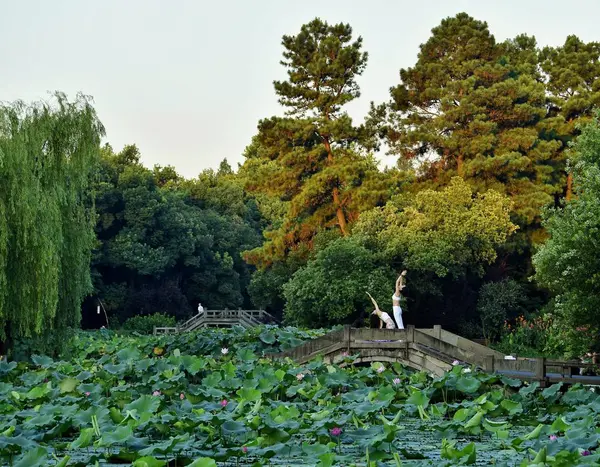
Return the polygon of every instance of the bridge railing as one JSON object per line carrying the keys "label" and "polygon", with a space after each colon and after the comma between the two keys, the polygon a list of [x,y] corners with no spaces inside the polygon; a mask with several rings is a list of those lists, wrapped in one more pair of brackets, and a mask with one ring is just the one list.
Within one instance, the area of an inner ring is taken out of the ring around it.
{"label": "bridge railing", "polygon": [[391,350],[408,350],[408,345],[418,345],[429,349],[450,362],[455,359],[487,369],[491,365],[490,360],[504,355],[493,350],[465,339],[436,327],[432,329],[417,329],[410,325],[404,330],[373,329],[367,328],[351,328],[347,326],[340,330],[329,333],[319,338],[306,342],[299,346],[282,353],[271,355],[279,357],[289,357],[297,361],[306,361],[321,353],[326,353],[345,349],[350,352],[356,350],[377,348]]}
{"label": "bridge railing", "polygon": [[304,343],[297,347],[278,354],[270,354],[271,357],[289,357],[300,363],[305,363],[319,354],[334,356],[344,350],[355,352],[381,350],[384,354],[390,351],[399,351],[397,355],[409,356],[410,349],[430,356],[448,365],[454,359],[474,365],[488,372],[496,372],[527,381],[538,381],[542,387],[555,382],[594,384],[600,384],[600,376],[578,375],[580,369],[592,370],[596,375],[600,374],[600,369],[597,364],[579,362],[575,360],[564,361],[541,358],[507,358],[504,354],[446,331],[437,326],[432,329],[416,329],[410,325],[404,330],[373,329],[363,328],[356,329],[347,327],[327,334],[319,338]]}
{"label": "bridge railing", "polygon": [[325,353],[333,347],[338,345],[341,349],[345,344],[345,342],[349,342],[349,328],[346,328],[328,333],[318,338],[306,342],[299,346],[277,354],[270,354],[271,357],[275,357],[284,358],[288,357],[297,361],[306,361],[321,353]]}
{"label": "bridge railing", "polygon": [[435,325],[430,329],[419,329],[418,331],[436,338],[446,343],[456,347],[467,353],[482,355],[493,355],[498,358],[503,358],[505,355],[488,347],[443,329],[440,325]]}
{"label": "bridge railing", "polygon": [[274,317],[264,310],[250,310],[234,309],[232,310],[227,309],[223,310],[203,310],[176,327],[154,327],[154,334],[159,334],[183,332],[188,332],[197,328],[203,325],[226,325],[241,324],[247,327],[257,326],[264,323],[276,323],[277,321]]}
{"label": "bridge railing", "polygon": [[153,332],[154,335],[168,334],[177,333],[179,328],[175,327],[154,327]]}

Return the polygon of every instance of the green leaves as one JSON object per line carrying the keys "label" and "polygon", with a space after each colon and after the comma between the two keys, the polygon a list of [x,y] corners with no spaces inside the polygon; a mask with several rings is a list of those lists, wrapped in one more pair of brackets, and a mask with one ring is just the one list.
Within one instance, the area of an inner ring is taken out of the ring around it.
{"label": "green leaves", "polygon": [[29,390],[24,396],[25,398],[30,399],[39,399],[43,398],[50,392],[51,388],[51,385],[52,384],[48,383],[43,385],[35,387]]}
{"label": "green leaves", "polygon": [[457,379],[456,386],[458,390],[464,393],[471,394],[477,392],[482,383],[476,378],[472,376],[462,376]]}
{"label": "green leaves", "polygon": [[254,402],[260,400],[261,396],[261,391],[257,390],[259,389],[249,388],[243,387],[237,391],[237,393],[242,399],[247,401],[250,402]]}
{"label": "green leaves", "polygon": [[507,411],[509,415],[513,416],[523,412],[523,408],[521,403],[519,402],[512,401],[508,399],[505,399],[501,401],[500,405]]}
{"label": "green leaves", "polygon": [[124,409],[133,411],[134,409],[139,415],[148,414],[152,414],[156,412],[160,404],[160,400],[158,397],[154,396],[143,395],[134,401],[126,405]]}
{"label": "green leaves", "polygon": [[108,432],[101,433],[103,434],[98,442],[99,445],[104,446],[109,446],[115,444],[120,444],[124,443],[130,439],[133,435],[132,428],[129,426],[119,426]]}
{"label": "green leaves", "polygon": [[48,453],[46,449],[42,447],[38,447],[30,450],[15,463],[13,467],[44,467],[48,465],[47,461],[48,457]]}
{"label": "green leaves", "polygon": [[60,390],[61,394],[66,393],[70,393],[74,391],[76,387],[80,384],[80,381],[75,378],[69,377],[62,379],[58,385],[58,386]]}
{"label": "green leaves", "polygon": [[132,467],[162,467],[166,465],[166,461],[156,459],[156,458],[150,456],[147,456],[137,459],[132,463]]}
{"label": "green leaves", "polygon": [[272,332],[270,332],[267,328],[260,333],[259,337],[261,341],[267,344],[273,344],[275,341],[275,337]]}
{"label": "green leaves", "polygon": [[460,465],[470,465],[476,463],[476,450],[475,443],[469,443],[461,449],[456,448],[456,441],[449,441],[443,438],[442,442],[441,457],[456,462]]}
{"label": "green leaves", "polygon": [[[105,354],[97,359],[85,359],[73,352],[74,361],[57,364],[50,375],[52,381],[41,385],[27,364],[21,364],[0,380],[0,423],[6,427],[0,434],[0,463],[22,461],[44,466],[53,462],[66,466],[70,459],[49,459],[56,449],[69,449],[75,462],[93,462],[97,449],[112,452],[112,461],[131,462],[135,466],[159,466],[176,457],[188,462],[198,456],[197,465],[242,461],[278,463],[282,459],[301,458],[306,463],[325,466],[365,460],[355,457],[368,449],[370,462],[399,463],[405,458],[431,460],[437,457],[454,465],[489,462],[492,449],[496,460],[519,462],[529,454],[532,459],[547,445],[547,462],[554,459],[577,465],[578,450],[594,449],[600,437],[594,416],[597,396],[579,386],[566,391],[562,397],[557,385],[540,391],[534,384],[516,393],[496,377],[477,372],[463,373],[459,367],[433,381],[428,375],[392,365],[381,376],[369,367],[342,367],[316,360],[301,368],[290,362],[258,358],[236,359],[241,349],[266,345],[257,337],[264,329],[201,332],[193,336],[145,337],[109,337],[81,341],[82,351],[94,353],[97,345]],[[121,352],[127,371],[124,382],[102,369],[131,343],[133,338],[141,355],[150,354],[157,345],[164,347],[166,357],[125,363],[133,352]],[[236,352],[226,358],[190,355],[190,349],[205,348],[210,353],[222,347],[223,337]],[[483,438],[468,444],[460,439],[475,435]],[[285,337],[307,335],[287,328]],[[63,433],[73,433],[74,439],[65,445]],[[76,377],[88,371],[84,384]],[[202,368],[194,375],[184,368]],[[25,398],[32,391],[44,397]],[[93,398],[79,393],[92,389]],[[278,340],[280,331],[269,329]],[[20,387],[2,380],[19,381]],[[390,378],[396,377],[400,380],[391,386]],[[181,355],[175,357],[173,349],[180,349]],[[18,400],[9,391],[17,389]],[[157,387],[161,395],[150,395]],[[537,418],[538,427],[529,426]],[[396,452],[399,441],[404,447]],[[63,381],[66,392],[60,392]]]}
{"label": "green leaves", "polygon": [[94,428],[86,428],[82,429],[77,439],[73,441],[70,445],[72,449],[80,449],[85,448],[91,445],[93,441],[95,432]]}
{"label": "green leaves", "polygon": [[188,467],[217,467],[217,465],[215,461],[211,458],[202,457],[204,458],[199,458],[195,460],[195,461],[188,465]]}
{"label": "green leaves", "polygon": [[406,401],[407,404],[411,404],[425,408],[426,408],[429,403],[429,399],[424,391],[418,390],[416,389],[412,389],[412,393],[410,397]]}
{"label": "green leaves", "polygon": [[3,187],[0,198],[0,338],[5,341],[4,331],[9,328],[11,341],[33,336],[26,345],[39,352],[64,347],[67,327],[79,325],[82,299],[91,291],[90,256],[95,241],[92,223],[93,212],[87,196],[91,172],[98,160],[100,140],[104,131],[88,99],[80,95],[75,101],[69,102],[64,94],[56,93],[51,101],[39,102],[28,105],[21,103],[9,104],[5,103],[0,106],[0,120],[4,123],[0,138],[0,177]]}
{"label": "green leaves", "polygon": [[228,420],[221,425],[224,434],[231,436],[236,435],[241,435],[247,432],[247,428],[243,423],[235,421]]}

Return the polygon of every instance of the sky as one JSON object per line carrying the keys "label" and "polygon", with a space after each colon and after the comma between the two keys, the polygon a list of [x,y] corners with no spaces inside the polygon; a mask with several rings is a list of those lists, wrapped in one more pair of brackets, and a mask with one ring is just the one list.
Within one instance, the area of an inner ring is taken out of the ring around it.
{"label": "sky", "polygon": [[[415,63],[420,44],[428,40],[431,30],[444,18],[464,11],[477,19],[486,21],[498,41],[524,33],[536,36],[539,45],[561,45],[569,34],[576,34],[584,41],[599,41],[600,2],[596,0],[559,1],[555,0],[409,0],[306,0],[293,2],[286,0],[98,0],[0,0],[0,101],[47,99],[52,91],[61,91],[74,98],[79,91],[92,96],[96,110],[107,131],[105,140],[118,150],[126,144],[137,144],[145,166],[173,165],[181,175],[192,178],[205,168],[216,168],[225,157],[235,168],[243,159],[243,151],[255,133],[258,120],[283,113],[272,86],[273,80],[285,78],[285,70],[280,64],[282,50],[281,37],[298,33],[301,25],[317,17],[332,23],[350,23],[356,35],[362,36],[370,58],[367,68],[358,81],[363,96],[348,106],[348,111],[357,122],[361,122],[372,100],[378,103],[388,100],[390,87],[399,83],[399,70]],[[390,164],[390,157],[381,156],[382,164]]]}

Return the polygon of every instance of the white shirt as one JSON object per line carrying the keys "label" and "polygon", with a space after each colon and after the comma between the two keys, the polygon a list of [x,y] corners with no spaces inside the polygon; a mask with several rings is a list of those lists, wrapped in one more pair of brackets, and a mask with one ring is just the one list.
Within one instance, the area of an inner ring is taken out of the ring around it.
{"label": "white shirt", "polygon": [[381,312],[381,316],[380,317],[382,321],[386,324],[386,328],[389,329],[395,329],[396,326],[394,322],[390,316],[385,312]]}

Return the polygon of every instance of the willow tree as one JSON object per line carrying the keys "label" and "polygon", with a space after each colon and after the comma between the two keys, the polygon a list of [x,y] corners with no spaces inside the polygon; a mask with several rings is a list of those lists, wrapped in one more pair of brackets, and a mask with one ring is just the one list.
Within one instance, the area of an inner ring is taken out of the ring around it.
{"label": "willow tree", "polygon": [[284,36],[282,42],[284,49],[282,65],[287,69],[288,80],[273,82],[280,103],[286,108],[286,116],[266,119],[259,123],[258,134],[246,153],[245,173],[250,173],[248,189],[278,198],[285,203],[286,211],[280,227],[270,232],[264,246],[247,254],[247,259],[254,264],[268,264],[274,259],[285,257],[289,251],[309,245],[318,231],[326,229],[337,229],[342,237],[348,235],[351,222],[356,219],[363,206],[373,202],[381,191],[374,179],[377,172],[376,165],[364,152],[371,141],[363,127],[355,126],[344,107],[360,95],[357,79],[364,71],[367,61],[367,53],[362,50],[362,38],[353,39],[352,28],[345,24],[330,25],[326,22],[316,19],[302,27],[296,36]]}
{"label": "willow tree", "polygon": [[56,94],[53,102],[27,105],[22,102],[0,105],[0,229],[0,339],[10,343],[18,338],[39,336],[52,329],[58,330],[79,324],[81,301],[91,289],[90,272],[90,256],[95,237],[93,231],[94,218],[87,191],[91,170],[96,165],[103,128],[88,98],[81,96],[71,103],[63,94]]}

